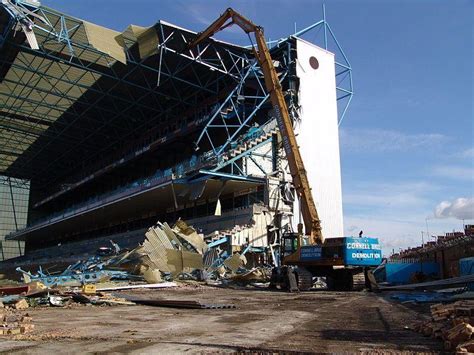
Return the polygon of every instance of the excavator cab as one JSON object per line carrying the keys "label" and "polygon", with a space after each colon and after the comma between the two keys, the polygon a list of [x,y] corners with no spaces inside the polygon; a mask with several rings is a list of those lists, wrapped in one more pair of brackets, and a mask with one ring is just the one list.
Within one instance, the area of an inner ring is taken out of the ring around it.
{"label": "excavator cab", "polygon": [[309,290],[312,286],[312,282],[313,274],[305,268],[293,262],[299,260],[302,246],[304,246],[304,239],[301,233],[286,233],[281,236],[280,251],[280,263],[281,267],[277,267],[273,268],[270,284],[270,288],[278,288],[283,290],[287,290],[291,292]]}
{"label": "excavator cab", "polygon": [[287,233],[283,235],[282,240],[282,251],[281,255],[282,259],[290,255],[295,253],[298,249],[300,245],[300,235],[297,233]]}

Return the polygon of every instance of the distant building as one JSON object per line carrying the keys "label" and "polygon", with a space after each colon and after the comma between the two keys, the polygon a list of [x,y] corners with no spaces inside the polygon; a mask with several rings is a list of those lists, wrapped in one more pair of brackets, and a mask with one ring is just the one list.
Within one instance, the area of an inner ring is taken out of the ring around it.
{"label": "distant building", "polygon": [[440,266],[440,274],[443,278],[459,276],[459,261],[460,259],[474,256],[474,225],[466,225],[463,232],[452,232],[436,237],[436,241],[430,241],[421,246],[406,249],[392,255],[390,259],[394,261],[426,262],[429,261],[437,262]]}

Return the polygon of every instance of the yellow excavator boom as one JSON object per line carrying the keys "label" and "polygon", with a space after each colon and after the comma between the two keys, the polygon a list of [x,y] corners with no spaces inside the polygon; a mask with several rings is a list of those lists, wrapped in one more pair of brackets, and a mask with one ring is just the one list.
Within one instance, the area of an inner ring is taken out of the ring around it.
{"label": "yellow excavator boom", "polygon": [[199,33],[195,39],[188,45],[190,50],[206,39],[218,32],[234,24],[238,25],[248,34],[253,33],[256,40],[257,48],[253,47],[254,54],[263,72],[266,88],[270,96],[271,101],[281,135],[295,189],[300,199],[301,210],[306,234],[310,236],[310,240],[311,244],[323,243],[323,239],[319,217],[312,195],[310,186],[302,158],[297,143],[292,123],[282,89],[268,48],[265,40],[263,28],[256,25],[234,10],[229,8],[205,30]]}

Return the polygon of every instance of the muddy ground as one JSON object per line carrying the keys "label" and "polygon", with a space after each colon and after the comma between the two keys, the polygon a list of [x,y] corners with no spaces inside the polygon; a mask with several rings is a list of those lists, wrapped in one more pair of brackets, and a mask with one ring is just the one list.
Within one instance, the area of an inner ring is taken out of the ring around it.
{"label": "muddy ground", "polygon": [[305,352],[328,353],[385,351],[434,352],[441,351],[441,343],[432,339],[424,337],[406,328],[426,316],[418,312],[387,300],[382,296],[364,291],[344,293],[339,292],[317,291],[294,294],[262,290],[230,289],[186,286],[178,288],[134,292],[133,295],[185,300],[197,300],[208,303],[233,303],[237,309],[178,309],[147,306],[74,306],[70,308],[37,307],[28,309],[35,325],[34,333],[12,337],[0,337],[0,352],[17,354],[88,353],[198,353],[243,351],[301,353]]}

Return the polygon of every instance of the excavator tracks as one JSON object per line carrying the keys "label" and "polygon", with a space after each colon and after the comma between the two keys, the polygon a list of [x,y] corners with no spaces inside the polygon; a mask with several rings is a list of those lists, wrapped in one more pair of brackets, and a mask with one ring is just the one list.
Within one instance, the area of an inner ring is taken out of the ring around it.
{"label": "excavator tracks", "polygon": [[311,289],[313,285],[313,278],[311,272],[310,272],[306,269],[302,267],[298,267],[295,271],[297,277],[297,281],[298,289],[301,291],[307,291]]}

